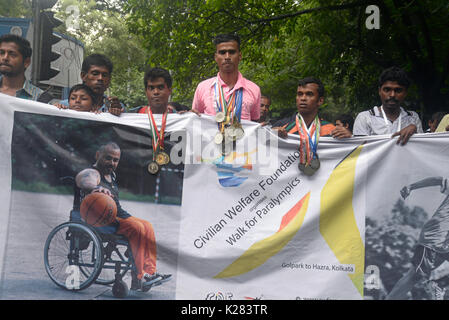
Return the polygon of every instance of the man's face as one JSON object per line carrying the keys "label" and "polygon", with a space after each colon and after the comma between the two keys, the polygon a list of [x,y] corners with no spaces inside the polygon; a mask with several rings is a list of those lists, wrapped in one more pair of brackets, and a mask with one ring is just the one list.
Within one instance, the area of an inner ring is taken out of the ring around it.
{"label": "man's face", "polygon": [[171,88],[168,88],[164,78],[160,77],[152,80],[147,80],[146,97],[147,95],[148,102],[151,107],[157,109],[165,109],[168,104],[169,98],[172,92]]}
{"label": "man's face", "polygon": [[318,84],[313,83],[309,83],[304,86],[300,86],[297,88],[296,105],[299,113],[303,116],[312,115],[316,116],[318,112],[319,107],[321,106],[324,101],[324,97],[319,97],[318,88]]}
{"label": "man's face", "polygon": [[97,167],[103,175],[109,175],[116,170],[120,160],[121,153],[119,149],[115,149],[109,146],[107,147],[106,147],[104,151],[97,151],[96,156],[97,163],[96,161],[96,163]]}
{"label": "man's face", "polygon": [[81,71],[81,77],[84,83],[88,86],[93,90],[95,94],[99,95],[103,95],[109,86],[111,78],[111,74],[106,66],[100,66],[92,65],[87,73]]}
{"label": "man's face", "polygon": [[70,94],[69,101],[69,108],[78,111],[91,111],[93,104],[93,102],[91,96],[84,90],[76,90],[78,91],[74,91]]}
{"label": "man's face", "polygon": [[268,115],[269,109],[271,103],[269,99],[266,97],[261,97],[261,103],[260,114],[260,118],[264,118]]}
{"label": "man's face", "polygon": [[19,48],[17,44],[13,42],[2,42],[0,45],[0,73],[8,77],[16,76],[24,73],[25,69],[30,65],[31,60],[32,59],[28,58],[24,60],[22,55],[19,51]]}
{"label": "man's face", "polygon": [[400,104],[403,102],[407,95],[407,91],[406,87],[399,84],[395,81],[386,81],[379,89],[379,95],[382,102],[383,107],[389,109],[394,109],[399,108]]}
{"label": "man's face", "polygon": [[235,72],[238,68],[239,63],[242,57],[241,53],[239,50],[237,41],[232,41],[228,42],[219,43],[216,47],[215,60],[218,66],[220,72],[230,73]]}
{"label": "man's face", "polygon": [[347,128],[350,126],[348,124],[344,124],[340,121],[342,120],[336,120],[335,125],[336,127],[340,127]]}

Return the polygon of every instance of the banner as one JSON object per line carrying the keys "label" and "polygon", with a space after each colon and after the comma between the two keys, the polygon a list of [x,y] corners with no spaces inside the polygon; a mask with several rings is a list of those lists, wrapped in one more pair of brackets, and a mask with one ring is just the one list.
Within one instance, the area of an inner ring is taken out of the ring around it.
{"label": "banner", "polygon": [[[0,299],[106,299],[117,295],[114,268],[73,263],[73,252],[62,257],[59,286],[51,277],[60,266],[47,257],[57,241],[73,246],[70,230],[59,240],[48,240],[60,225],[70,221],[74,200],[74,178],[79,172],[95,163],[97,150],[110,141],[120,146],[121,156],[116,172],[121,207],[132,215],[149,221],[154,229],[157,251],[157,272],[172,275],[172,279],[145,292],[129,291],[126,296],[135,299],[164,300],[180,299],[209,300],[298,299],[383,299],[392,297],[404,299],[444,299],[448,270],[445,257],[449,224],[446,220],[448,209],[447,166],[449,134],[415,134],[404,147],[388,136],[359,137],[341,140],[325,137],[320,139],[318,152],[322,167],[312,176],[305,176],[299,169],[298,136],[290,135],[287,140],[279,138],[271,130],[249,121],[243,121],[245,136],[234,143],[232,151],[224,156],[214,139],[218,129],[213,117],[192,114],[168,114],[164,145],[172,160],[156,174],[149,173],[148,166],[153,157],[149,119],[146,114],[124,114],[120,116],[61,110],[49,105],[18,99],[0,94],[1,147],[0,166],[1,173],[0,254],[1,267]],[[89,278],[98,269],[99,275],[83,289],[73,277]],[[130,288],[131,272],[125,270],[122,281]],[[101,250],[107,257],[108,247],[105,242]],[[162,115],[155,115],[156,121],[160,126]],[[109,257],[119,254],[110,250]]]}

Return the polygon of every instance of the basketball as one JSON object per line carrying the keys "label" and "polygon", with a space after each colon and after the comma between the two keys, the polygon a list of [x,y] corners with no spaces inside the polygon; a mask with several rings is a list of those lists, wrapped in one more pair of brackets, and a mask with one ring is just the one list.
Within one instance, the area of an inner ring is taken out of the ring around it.
{"label": "basketball", "polygon": [[86,196],[83,200],[80,207],[80,211],[82,219],[86,222],[92,226],[97,227],[108,225],[115,221],[117,213],[117,209],[116,204],[113,198],[101,192],[95,192]]}

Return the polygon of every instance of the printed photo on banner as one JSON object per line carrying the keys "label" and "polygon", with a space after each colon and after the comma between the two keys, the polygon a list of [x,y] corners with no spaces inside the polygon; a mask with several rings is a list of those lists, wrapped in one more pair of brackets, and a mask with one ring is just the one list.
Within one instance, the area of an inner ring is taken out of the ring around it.
{"label": "printed photo on banner", "polygon": [[[12,179],[10,215],[2,283],[0,287],[2,299],[50,299],[87,299],[94,296],[128,297],[132,289],[133,299],[175,299],[177,248],[182,200],[184,165],[167,162],[154,174],[148,168],[153,159],[151,130],[104,122],[20,112],[14,114],[14,123],[11,147]],[[170,133],[165,132],[165,150],[169,155],[174,142],[169,141]],[[97,179],[98,186],[91,191],[86,187],[93,177]],[[135,224],[144,225],[145,236],[134,229]],[[143,246],[136,233],[148,240]]]}

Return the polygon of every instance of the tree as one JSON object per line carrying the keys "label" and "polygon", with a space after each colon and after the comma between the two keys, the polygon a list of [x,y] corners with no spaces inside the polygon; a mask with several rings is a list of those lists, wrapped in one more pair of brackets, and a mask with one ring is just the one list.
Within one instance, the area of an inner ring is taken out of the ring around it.
{"label": "tree", "polygon": [[31,5],[31,0],[20,0],[22,1],[14,0],[0,0],[0,16],[6,17],[23,18],[31,18],[31,12],[32,14]]}
{"label": "tree", "polygon": [[[225,32],[238,32],[243,40],[244,61],[241,68],[249,77],[261,85],[262,91],[271,93],[275,110],[281,113],[285,109],[294,109],[294,94],[297,79],[309,75],[319,76],[325,83],[328,93],[328,108],[333,110],[358,112],[378,103],[376,80],[382,69],[397,64],[409,72],[414,82],[409,94],[410,108],[429,114],[437,110],[448,107],[449,79],[449,39],[444,36],[449,28],[449,3],[444,0],[425,0],[421,1],[387,0],[366,1],[348,0],[333,1],[327,0],[300,1],[288,0],[279,1],[253,0],[243,2],[236,0],[210,0],[206,1],[186,0],[129,0],[123,7],[129,14],[128,23],[132,32],[141,36],[153,63],[165,65],[172,70],[183,99],[190,99],[197,82],[216,73],[212,55],[214,50],[211,40],[215,34]],[[368,5],[376,5],[380,10],[380,29],[366,29],[366,20],[369,16],[365,12]]]}
{"label": "tree", "polygon": [[135,107],[146,103],[143,81],[144,72],[146,67],[146,56],[145,52],[141,46],[139,37],[129,33],[127,28],[123,21],[126,18],[120,10],[119,2],[108,1],[78,0],[62,0],[55,7],[56,12],[61,20],[72,22],[69,24],[64,24],[58,31],[68,34],[80,40],[85,46],[85,56],[94,53],[101,53],[110,58],[114,66],[113,75],[110,88],[110,95],[117,96],[129,107]]}

